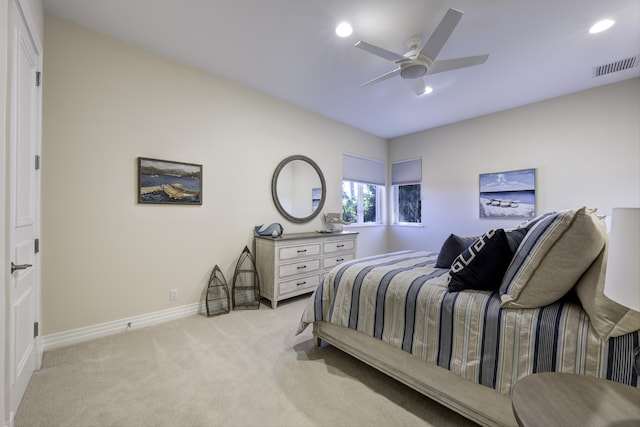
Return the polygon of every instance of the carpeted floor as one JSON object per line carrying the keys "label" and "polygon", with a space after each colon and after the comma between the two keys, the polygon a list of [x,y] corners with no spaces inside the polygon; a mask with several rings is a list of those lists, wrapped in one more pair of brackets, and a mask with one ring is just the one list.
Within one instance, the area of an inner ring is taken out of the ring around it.
{"label": "carpeted floor", "polygon": [[259,310],[237,311],[215,317],[195,316],[152,327],[139,329],[48,352],[44,356],[43,368],[34,374],[15,418],[15,427],[40,426],[88,427],[93,426],[354,426],[472,426],[476,425],[331,346],[314,347],[310,327],[298,337],[294,334],[307,297],[281,304],[274,310],[263,304]]}

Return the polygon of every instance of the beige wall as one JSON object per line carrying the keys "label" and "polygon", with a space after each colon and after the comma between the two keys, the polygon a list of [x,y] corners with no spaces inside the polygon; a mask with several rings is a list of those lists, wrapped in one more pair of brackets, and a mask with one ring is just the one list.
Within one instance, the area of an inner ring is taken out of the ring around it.
{"label": "beige wall", "polygon": [[[43,165],[43,331],[45,335],[198,302],[213,264],[219,264],[230,283],[235,262],[244,245],[251,245],[253,226],[281,221],[286,232],[309,231],[321,227],[318,219],[307,225],[292,225],[279,216],[270,198],[270,179],[276,164],[287,155],[302,154],[314,159],[326,175],[328,201],[324,211],[340,211],[341,153],[347,152],[390,161],[423,157],[423,228],[391,227],[389,244],[385,227],[360,228],[358,256],[411,248],[437,251],[449,232],[471,236],[497,226],[514,226],[521,222],[478,219],[478,173],[536,167],[538,212],[589,205],[607,214],[613,206],[640,206],[640,104],[640,79],[634,79],[386,141],[194,69],[176,63],[47,15],[45,19],[45,49]],[[137,205],[136,200],[136,158],[140,156],[196,163],[204,165],[204,204],[200,207]],[[179,301],[169,302],[169,289],[179,288]]]}
{"label": "beige wall", "polygon": [[640,206],[640,78],[628,80],[461,122],[390,140],[390,162],[420,156],[423,160],[423,212],[424,228],[408,228],[393,227],[390,233],[390,250],[416,248],[438,251],[448,234],[475,235],[496,227],[511,227],[519,224],[521,220],[499,220],[479,219],[478,208],[479,174],[530,168],[536,168],[537,213],[583,206],[597,207],[601,214],[610,213],[613,206]]}
{"label": "beige wall", "polygon": [[[270,195],[271,175],[281,159],[297,153],[313,158],[325,174],[328,188],[325,212],[341,210],[342,152],[347,151],[385,160],[388,152],[386,141],[189,67],[171,61],[46,14],[45,29],[42,196],[43,200],[42,272],[43,308],[42,328],[45,335],[175,307],[199,301],[212,267],[217,263],[231,285],[235,262],[246,244],[251,248],[253,226],[281,222],[287,232],[319,230],[320,219],[301,226],[289,223],[277,213]],[[136,202],[137,160],[139,156],[203,164],[203,206],[182,206],[141,205]],[[361,229],[358,254],[362,256],[386,251],[385,227]],[[169,289],[179,289],[179,301],[169,302]]]}

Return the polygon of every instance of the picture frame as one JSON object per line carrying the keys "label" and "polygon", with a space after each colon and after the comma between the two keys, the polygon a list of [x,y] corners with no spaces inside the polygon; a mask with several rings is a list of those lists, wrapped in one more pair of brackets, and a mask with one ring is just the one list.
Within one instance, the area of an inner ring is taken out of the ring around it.
{"label": "picture frame", "polygon": [[191,205],[202,205],[202,165],[175,161],[138,157],[138,202],[144,204],[168,204]]}
{"label": "picture frame", "polygon": [[535,168],[501,172],[480,174],[479,179],[479,218],[535,218],[536,185]]}

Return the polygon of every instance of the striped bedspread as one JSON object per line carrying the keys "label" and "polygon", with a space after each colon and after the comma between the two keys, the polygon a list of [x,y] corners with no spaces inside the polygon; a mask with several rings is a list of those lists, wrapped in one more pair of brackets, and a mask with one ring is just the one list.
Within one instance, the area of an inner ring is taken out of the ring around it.
{"label": "striped bedspread", "polygon": [[359,259],[336,266],[315,291],[302,316],[298,334],[312,322],[323,321],[359,331],[454,372],[468,380],[493,388],[502,394],[509,395],[513,384],[519,379],[532,373],[553,371],[594,375],[638,387],[638,377],[632,368],[633,349],[639,345],[640,331],[606,341],[600,340],[590,326],[588,317],[578,302],[562,301],[537,309],[500,309],[500,299],[497,292],[477,291],[449,292],[446,286],[448,269],[434,268],[438,254],[418,251],[404,251]]}

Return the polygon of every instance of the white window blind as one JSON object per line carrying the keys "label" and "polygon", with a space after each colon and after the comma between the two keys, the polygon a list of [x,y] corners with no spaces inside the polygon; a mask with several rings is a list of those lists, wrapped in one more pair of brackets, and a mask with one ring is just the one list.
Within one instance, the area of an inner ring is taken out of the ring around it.
{"label": "white window blind", "polygon": [[384,162],[365,158],[349,154],[343,153],[343,180],[370,184],[381,185],[385,185],[385,166]]}
{"label": "white window blind", "polygon": [[392,185],[420,184],[422,180],[421,167],[421,157],[416,159],[406,160],[392,163]]}

